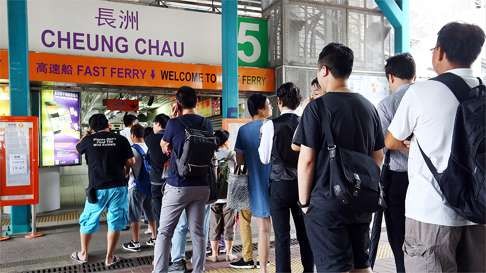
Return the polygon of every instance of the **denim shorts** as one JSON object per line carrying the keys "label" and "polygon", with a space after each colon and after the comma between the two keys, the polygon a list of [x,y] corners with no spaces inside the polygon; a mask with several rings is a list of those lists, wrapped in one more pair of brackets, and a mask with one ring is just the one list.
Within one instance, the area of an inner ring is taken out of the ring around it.
{"label": "denim shorts", "polygon": [[84,234],[91,234],[96,232],[99,227],[99,220],[102,213],[107,209],[107,220],[108,230],[112,232],[115,231],[120,231],[124,229],[128,223],[128,217],[127,187],[117,187],[113,188],[96,190],[98,202],[96,203],[89,203],[86,199],[84,209],[79,221],[80,225],[80,232]]}
{"label": "denim shorts", "polygon": [[141,192],[134,187],[134,188],[129,189],[129,194],[128,198],[129,202],[129,211],[128,215],[130,224],[132,223],[140,221],[142,216],[142,210],[147,221],[153,221],[155,220],[152,208],[151,200],[151,196]]}

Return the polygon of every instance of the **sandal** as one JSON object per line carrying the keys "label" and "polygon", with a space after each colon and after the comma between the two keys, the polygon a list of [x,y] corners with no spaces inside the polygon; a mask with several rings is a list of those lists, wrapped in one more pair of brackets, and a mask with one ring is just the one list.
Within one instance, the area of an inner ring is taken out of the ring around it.
{"label": "sandal", "polygon": [[206,258],[207,260],[213,263],[217,263],[218,261],[218,256],[210,256]]}
{"label": "sandal", "polygon": [[105,261],[105,266],[108,267],[110,267],[119,263],[122,259],[119,257],[114,255],[111,263],[106,263]]}
{"label": "sandal", "polygon": [[87,259],[85,260],[81,259],[79,256],[79,251],[78,253],[77,251],[72,253],[70,258],[74,261],[80,264],[84,264],[87,263]]}

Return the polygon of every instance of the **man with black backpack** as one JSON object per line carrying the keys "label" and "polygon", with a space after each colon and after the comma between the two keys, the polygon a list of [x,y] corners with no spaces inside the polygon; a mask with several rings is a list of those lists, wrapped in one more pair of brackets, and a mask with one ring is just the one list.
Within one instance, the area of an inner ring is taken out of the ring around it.
{"label": "man with black backpack", "polygon": [[446,25],[439,31],[436,44],[432,51],[432,66],[439,76],[430,80],[413,84],[404,96],[390,125],[386,140],[387,148],[395,150],[407,150],[403,141],[413,135],[411,140],[408,165],[409,183],[406,199],[406,214],[404,251],[405,255],[405,267],[408,272],[486,272],[486,199],[485,164],[486,89],[479,78],[473,77],[472,64],[479,55],[486,36],[479,26],[454,22]]}
{"label": "man with black backpack", "polygon": [[377,210],[379,199],[379,166],[382,162],[384,142],[382,129],[377,111],[369,101],[359,94],[351,92],[347,87],[347,81],[352,71],[354,57],[351,49],[341,44],[329,43],[319,54],[317,77],[325,95],[309,103],[304,112],[300,122],[298,137],[294,142],[302,144],[298,162],[299,204],[304,213],[305,226],[318,272],[371,272],[369,261],[369,225],[371,221],[371,213]]}
{"label": "man with black backpack", "polygon": [[298,205],[297,165],[299,153],[291,150],[292,138],[299,123],[299,117],[295,112],[301,101],[300,89],[291,82],[288,82],[281,85],[277,90],[277,100],[281,115],[264,123],[261,130],[262,134],[260,145],[258,149],[260,159],[263,164],[271,164],[270,183],[270,209],[275,236],[275,244],[276,272],[291,272],[291,265],[290,246],[291,242],[290,233],[291,229],[290,224],[290,214],[292,214],[299,243],[302,263],[304,272],[312,272],[314,267],[312,253],[306,232],[304,223],[303,214]]}
{"label": "man with black backpack", "polygon": [[151,164],[147,154],[148,149],[144,141],[144,127],[138,124],[136,124],[131,127],[131,139],[133,143],[132,150],[135,157],[135,163],[131,170],[129,184],[129,220],[131,233],[132,237],[131,241],[122,244],[123,249],[127,251],[136,252],[141,251],[141,246],[139,238],[140,222],[142,214],[142,210],[148,222],[152,237],[145,244],[152,247],[155,244],[156,224],[151,204],[151,189],[150,176]]}
{"label": "man with black backpack", "polygon": [[213,159],[216,148],[216,142],[213,134],[213,130],[209,120],[195,113],[197,98],[195,90],[189,87],[180,87],[176,94],[177,110],[181,115],[168,121],[161,145],[163,152],[170,155],[170,165],[162,202],[161,215],[154,254],[154,272],[168,272],[171,239],[182,212],[186,212],[189,229],[191,234],[193,251],[192,262],[194,273],[200,273],[204,272],[206,239],[204,233],[204,224],[205,206],[209,199],[210,193],[210,174],[213,170]]}

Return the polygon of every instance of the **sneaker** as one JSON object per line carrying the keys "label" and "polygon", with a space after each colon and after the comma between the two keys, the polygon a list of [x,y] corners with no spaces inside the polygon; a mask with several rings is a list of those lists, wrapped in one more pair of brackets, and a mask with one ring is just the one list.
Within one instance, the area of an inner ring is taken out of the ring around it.
{"label": "sneaker", "polygon": [[168,272],[186,272],[187,268],[186,267],[186,262],[183,258],[182,260],[175,262],[169,265]]}
{"label": "sneaker", "polygon": [[240,258],[240,260],[230,263],[230,267],[232,268],[239,269],[253,269],[255,266],[255,264],[253,260],[252,260],[245,262],[243,258]]}
{"label": "sneaker", "polygon": [[152,248],[155,244],[156,239],[152,238],[150,238],[146,243],[147,246],[152,246]]}
{"label": "sneaker", "polygon": [[134,242],[132,239],[130,242],[122,244],[123,249],[127,251],[134,252],[140,252],[141,250],[141,246],[139,242]]}

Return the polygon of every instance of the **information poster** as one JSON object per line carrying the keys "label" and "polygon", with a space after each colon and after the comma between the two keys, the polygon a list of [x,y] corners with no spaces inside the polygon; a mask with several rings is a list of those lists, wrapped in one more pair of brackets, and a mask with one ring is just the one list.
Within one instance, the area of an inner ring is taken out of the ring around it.
{"label": "information poster", "polygon": [[390,94],[387,81],[385,77],[381,76],[365,75],[351,75],[348,82],[348,87],[354,92],[358,93],[362,95],[366,98],[376,107],[384,98]]}
{"label": "information poster", "polygon": [[75,92],[71,92],[47,89],[41,90],[41,123],[42,131],[41,154],[41,166],[58,166],[75,165],[80,164],[80,156],[77,151],[75,146],[79,142],[81,134],[80,123],[80,94]]}
{"label": "information poster", "polygon": [[32,129],[32,124],[28,122],[13,122],[9,123],[4,123],[0,129],[0,142],[4,142],[6,152],[6,186],[10,187],[13,186],[26,186],[30,185],[30,170],[29,157],[30,153],[29,148],[29,130]]}

